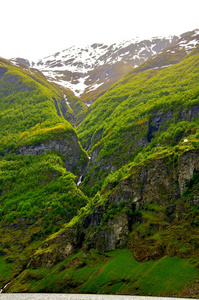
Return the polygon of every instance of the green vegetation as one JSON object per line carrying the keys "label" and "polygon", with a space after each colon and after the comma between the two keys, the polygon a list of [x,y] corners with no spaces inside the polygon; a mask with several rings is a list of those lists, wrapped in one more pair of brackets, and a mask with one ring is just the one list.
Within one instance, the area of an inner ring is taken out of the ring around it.
{"label": "green vegetation", "polygon": [[[89,154],[98,153],[94,163],[90,163],[89,172],[84,182],[83,190],[93,195],[102,187],[104,180],[111,170],[116,170],[120,168],[124,165],[133,161],[138,162],[142,158],[146,158],[154,152],[161,151],[168,147],[173,147],[177,145],[185,139],[197,142],[199,129],[198,113],[199,101],[199,91],[198,87],[199,73],[199,54],[197,49],[183,59],[180,63],[166,68],[152,69],[139,72],[135,70],[128,74],[88,108],[84,119],[78,127],[78,131],[81,143],[87,149],[89,146]],[[93,185],[92,191],[87,188],[88,185]]]}
{"label": "green vegetation", "polygon": [[2,153],[6,150],[15,149],[20,146],[34,144],[48,140],[50,140],[67,135],[68,132],[76,133],[73,128],[62,116],[59,100],[62,96],[62,92],[52,86],[43,78],[37,75],[32,75],[31,71],[25,70],[22,69],[1,61],[0,67],[6,71],[0,80],[1,90],[0,99],[0,153]]}
{"label": "green vegetation", "polygon": [[[5,60],[0,60],[0,237],[0,287],[12,280],[7,289],[10,292],[52,292],[132,294],[171,296],[184,296],[197,283],[199,260],[199,197],[199,165],[198,161],[199,137],[199,47],[187,55],[184,50],[173,56],[165,52],[132,71],[114,85],[87,109],[83,102],[68,91],[51,84],[38,72],[28,68],[17,67]],[[72,125],[76,125],[80,141]],[[173,65],[162,69],[164,63]],[[45,145],[54,142],[54,146],[50,148]],[[81,174],[82,182],[76,185]]]}
{"label": "green vegetation", "polygon": [[[55,221],[58,225],[58,220],[64,217],[64,221],[66,222],[70,220],[71,216],[75,216],[79,208],[87,203],[86,197],[77,188],[75,181],[76,177],[73,174],[66,171],[64,164],[59,154],[55,153],[48,153],[38,156],[27,156],[12,154],[10,153],[0,160],[0,172],[1,194],[2,192],[1,201],[0,220],[3,222],[12,222],[18,218],[23,217],[28,218],[45,217],[45,221],[50,220],[53,228]],[[50,232],[52,228],[47,225],[47,231]]]}
{"label": "green vegetation", "polygon": [[[77,126],[83,120],[85,112],[87,111],[87,107],[83,101],[79,98],[75,96],[74,95],[72,92],[66,89],[63,89],[64,95],[64,100],[61,102],[66,104],[66,109],[63,110],[63,115],[66,120],[70,122],[73,126]],[[66,102],[66,100],[68,104],[65,103]]]}
{"label": "green vegetation", "polygon": [[[39,155],[30,155],[32,151],[23,153],[27,155],[19,155],[18,148],[28,146],[33,148],[43,142],[55,141],[59,144],[66,140],[65,146],[77,148],[73,143],[76,133],[73,127],[63,118],[61,100],[64,96],[62,91],[48,83],[44,77],[39,72],[14,66],[5,60],[0,60],[0,67],[1,72],[0,81],[1,90],[0,95],[0,184],[0,221],[1,227],[0,232],[1,246],[0,251],[1,276],[0,280],[2,285],[15,276],[26,266],[31,256],[45,238],[49,235],[61,229],[63,225],[76,215],[79,209],[88,203],[87,197],[76,187],[77,177],[66,170],[64,155],[56,150],[44,151]],[[78,145],[80,153],[79,166],[85,161],[85,152]]]}
{"label": "green vegetation", "polygon": [[176,258],[165,257],[158,261],[152,261],[144,263],[137,263],[128,249],[111,251],[106,255],[100,254],[93,250],[86,253],[81,252],[66,259],[51,269],[43,268],[36,270],[27,270],[22,273],[16,282],[12,285],[11,292],[17,291],[22,292],[56,292],[58,289],[60,292],[81,293],[108,293],[113,294],[117,293],[124,294],[135,294],[164,296],[181,295],[183,291],[183,287],[192,283],[199,274],[194,264],[187,259],[183,260]]}

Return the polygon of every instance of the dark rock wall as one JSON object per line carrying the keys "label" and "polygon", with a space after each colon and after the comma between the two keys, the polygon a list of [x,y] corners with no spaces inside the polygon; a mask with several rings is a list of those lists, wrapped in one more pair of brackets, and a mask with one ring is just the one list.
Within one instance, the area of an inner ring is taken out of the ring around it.
{"label": "dark rock wall", "polygon": [[[64,160],[67,171],[74,172],[76,169],[81,175],[88,162],[88,158],[87,158],[85,153],[82,150],[79,144],[78,139],[76,135],[71,133],[68,133],[68,138],[65,138],[60,141],[56,140],[45,141],[45,142],[34,145],[27,146],[23,146],[15,150],[16,154],[22,154],[27,156],[30,155],[39,155],[44,153],[48,151],[57,151],[64,155]],[[79,161],[82,155],[83,155],[84,159],[79,163]]]}

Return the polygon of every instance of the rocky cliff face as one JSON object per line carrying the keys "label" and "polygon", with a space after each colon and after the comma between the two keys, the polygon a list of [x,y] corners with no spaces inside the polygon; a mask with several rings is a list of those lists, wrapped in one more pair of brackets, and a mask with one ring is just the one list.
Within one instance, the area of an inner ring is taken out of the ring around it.
{"label": "rocky cliff face", "polygon": [[109,197],[110,202],[115,203],[118,207],[120,202],[124,202],[126,204],[136,204],[136,207],[140,208],[139,207],[152,200],[161,205],[166,205],[172,200],[179,196],[179,189],[178,185],[174,185],[174,183],[177,179],[177,175],[174,169],[173,165],[168,164],[167,159],[161,159],[153,161],[150,165],[140,168],[133,174],[127,179],[121,181],[117,190],[112,193]]}
{"label": "rocky cliff face", "polygon": [[40,268],[46,266],[44,267],[50,268],[57,263],[73,253],[78,246],[78,237],[76,230],[72,228],[69,228],[57,236],[52,240],[49,240],[43,244],[43,246],[40,250],[36,252],[31,261],[31,268],[35,269]]}
{"label": "rocky cliff face", "polygon": [[[114,250],[118,248],[129,247],[137,260],[141,261],[160,257],[166,254],[170,255],[173,250],[167,240],[166,235],[169,235],[168,231],[174,224],[177,225],[181,215],[186,209],[180,201],[180,200],[186,188],[186,183],[193,178],[193,175],[199,171],[199,150],[192,150],[179,155],[177,164],[174,156],[159,158],[146,162],[146,164],[132,170],[132,174],[125,179],[121,180],[118,186],[112,190],[108,197],[108,201],[104,204],[96,207],[92,214],[88,214],[83,217],[76,228],[67,228],[50,241],[48,252],[45,251],[34,257],[33,262],[34,266],[45,264],[46,258],[51,267],[54,263],[54,253],[58,253],[59,260],[69,255],[82,247],[86,250],[93,248],[104,252]],[[155,217],[149,221],[144,214],[149,213],[148,207],[152,203],[159,207],[159,211],[151,210]],[[150,236],[161,231],[163,235],[163,242],[158,242]],[[136,231],[140,224],[146,231],[146,238],[140,233]],[[176,255],[183,257],[184,254],[180,253],[176,247]],[[197,195],[194,195],[195,203],[198,204]],[[53,245],[57,245],[51,252],[50,247]],[[176,232],[172,238],[176,239],[176,234],[180,234]],[[187,240],[184,235],[184,242]]]}
{"label": "rocky cliff face", "polygon": [[138,168],[137,170],[133,170],[133,174],[126,179],[120,181],[118,188],[111,193],[108,200],[118,206],[122,202],[126,204],[131,208],[135,207],[140,209],[147,203],[151,202],[153,200],[155,203],[165,207],[181,197],[186,188],[186,183],[193,178],[193,176],[199,172],[199,151],[198,150],[191,150],[183,153],[177,158],[174,156],[167,157],[153,160]]}
{"label": "rocky cliff face", "polygon": [[22,146],[15,150],[16,155],[17,154],[22,154],[26,156],[33,155],[38,155],[46,153],[48,151],[57,151],[63,154],[63,158],[67,171],[74,172],[78,172],[78,174],[82,174],[89,160],[87,155],[82,149],[79,144],[77,136],[73,133],[67,133],[68,137],[60,140],[52,140],[46,141],[28,146]]}
{"label": "rocky cliff face", "polygon": [[[164,112],[160,110],[152,116],[150,117],[148,126],[147,139],[149,143],[153,137],[154,137],[156,132],[158,132],[159,129],[161,125],[162,125],[166,127],[162,130],[166,131],[167,128],[166,123],[168,123],[168,124],[173,120],[175,119],[174,114],[175,113],[170,111]],[[181,121],[182,120],[186,120],[190,121],[193,119],[197,119],[199,114],[199,105],[195,104],[197,105],[193,105],[189,110],[181,109],[178,113]]]}
{"label": "rocky cliff face", "polygon": [[[129,161],[132,161],[132,155],[138,151],[148,146],[152,139],[163,133],[167,131],[167,129],[172,127],[172,124],[182,121],[189,121],[196,120],[199,115],[199,105],[196,104],[189,108],[190,109],[181,108],[177,111],[173,111],[169,110],[167,111],[159,110],[153,111],[149,117],[142,126],[143,127],[133,134],[130,132],[125,132],[120,139],[120,148],[113,153],[109,154],[105,154],[104,148],[108,152],[110,148],[107,143],[109,139],[108,134],[104,139],[102,130],[93,135],[91,140],[92,144],[94,143],[93,151],[90,154],[91,158],[85,172],[85,178],[89,172],[88,180],[91,185],[102,179],[101,173],[109,173],[118,169],[123,165]],[[183,139],[183,133],[172,139],[174,144],[179,141]],[[157,146],[162,146],[161,143],[157,142]],[[167,142],[168,144],[172,141],[168,140]]]}

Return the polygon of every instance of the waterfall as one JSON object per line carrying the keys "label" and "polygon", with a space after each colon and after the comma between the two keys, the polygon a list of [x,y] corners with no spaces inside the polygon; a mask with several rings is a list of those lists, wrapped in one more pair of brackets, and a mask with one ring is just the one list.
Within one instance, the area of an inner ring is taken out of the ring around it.
{"label": "waterfall", "polygon": [[78,187],[82,181],[82,179],[83,175],[81,175],[78,180],[77,185]]}
{"label": "waterfall", "polygon": [[4,289],[8,286],[10,282],[8,283],[1,289],[0,288],[0,293],[2,293]]}

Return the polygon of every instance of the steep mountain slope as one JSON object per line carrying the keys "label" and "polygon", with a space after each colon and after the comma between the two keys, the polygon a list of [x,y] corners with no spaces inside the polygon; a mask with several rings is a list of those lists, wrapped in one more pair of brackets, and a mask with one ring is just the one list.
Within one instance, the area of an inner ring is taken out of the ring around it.
{"label": "steep mountain slope", "polygon": [[78,131],[82,144],[85,149],[90,149],[89,154],[91,158],[87,172],[85,182],[90,183],[93,187],[89,191],[97,192],[96,188],[100,186],[100,181],[112,171],[116,170],[126,163],[133,160],[137,156],[140,151],[150,151],[154,144],[160,147],[177,144],[181,139],[186,138],[192,131],[191,126],[197,131],[197,125],[193,122],[198,116],[198,108],[197,104],[198,94],[198,58],[197,49],[194,55],[190,54],[181,63],[165,68],[151,68],[142,72],[135,70],[127,75],[106,93],[101,97],[89,108],[83,122],[78,126]]}
{"label": "steep mountain slope", "polygon": [[[58,90],[59,95],[58,104],[55,104],[57,109],[57,114],[64,117],[66,119],[73,125],[81,121],[84,113],[87,109],[86,105],[78,97],[74,96],[71,91],[61,86],[54,85],[54,90]],[[43,84],[51,89],[53,88],[47,81],[44,75],[40,71],[29,66],[29,62],[23,59],[17,59],[17,63],[14,59],[10,61],[16,65],[15,71],[21,68],[27,80],[28,76],[33,79],[37,82]],[[20,83],[17,83],[17,79],[10,79],[6,79],[10,85],[1,86],[1,92],[2,96],[5,96],[12,92],[14,87],[18,93],[20,90],[20,88],[16,87],[16,83],[19,86]],[[57,102],[56,98],[54,101]],[[35,89],[38,87],[36,85]],[[8,64],[8,60],[6,63]]]}
{"label": "steep mountain slope", "polygon": [[[65,92],[54,85],[52,87],[38,72],[36,84],[31,81],[32,86],[38,85],[34,92],[19,90],[24,84],[24,70],[10,65],[2,65],[2,109],[5,118],[12,111],[7,109],[16,101],[7,103],[7,92],[15,88],[13,95],[20,95],[15,109],[19,108],[29,119],[29,114],[24,111],[24,101],[32,109],[30,105],[34,101],[36,119],[38,123],[41,102],[46,104],[49,112],[41,113],[41,117],[47,120],[45,130],[40,133],[43,128],[39,126],[35,141],[31,134],[36,125],[28,128],[27,139],[19,139],[18,135],[24,133],[23,115],[12,120],[18,125],[15,130],[13,123],[2,129],[6,137],[14,130],[14,138],[3,144],[0,165],[0,181],[3,186],[0,197],[1,234],[0,270],[2,286],[12,280],[4,291],[13,292],[53,292],[131,294],[166,296],[199,297],[199,279],[199,230],[198,196],[199,186],[199,90],[198,86],[199,74],[199,49],[195,33],[189,33],[192,40],[188,49],[179,49],[177,43],[175,52],[167,48],[138,67],[132,70],[93,103],[84,114],[84,118],[77,128],[80,140],[90,157],[76,143],[76,132],[64,118],[67,113],[62,106]],[[21,85],[5,86],[8,68],[20,72]],[[66,137],[65,151],[53,147],[49,149],[46,145],[56,140],[56,146],[61,144]],[[68,138],[73,135],[72,152],[68,152]],[[48,151],[41,153],[40,143]],[[73,161],[73,156],[77,159],[71,167],[69,162]],[[66,126],[59,132],[60,123]],[[187,39],[185,34],[183,43],[187,45]]]}
{"label": "steep mountain slope", "polygon": [[62,91],[50,85],[41,73],[37,71],[17,67],[5,60],[1,59],[0,64],[0,188],[0,238],[1,242],[0,249],[0,280],[1,286],[19,273],[29,261],[32,254],[38,246],[49,234],[62,228],[63,224],[76,214],[79,208],[87,203],[87,197],[76,187],[77,177],[83,171],[88,161],[88,157],[79,144],[76,132],[69,122],[65,120],[62,114],[63,108],[62,100],[64,96]]}
{"label": "steep mountain slope", "polygon": [[[199,275],[198,264],[199,245],[198,234],[198,149],[193,150],[180,148],[177,153],[178,157],[177,165],[175,156],[171,154],[153,157],[132,168],[126,177],[117,185],[116,178],[106,188],[101,196],[96,197],[68,224],[60,231],[45,240],[41,248],[35,251],[28,268],[12,281],[8,291],[33,292],[107,293],[135,294],[145,295],[198,297],[199,292],[198,279]],[[187,187],[181,195],[179,190],[180,180],[187,182]],[[195,175],[191,172],[186,175],[187,169],[195,168]]]}

